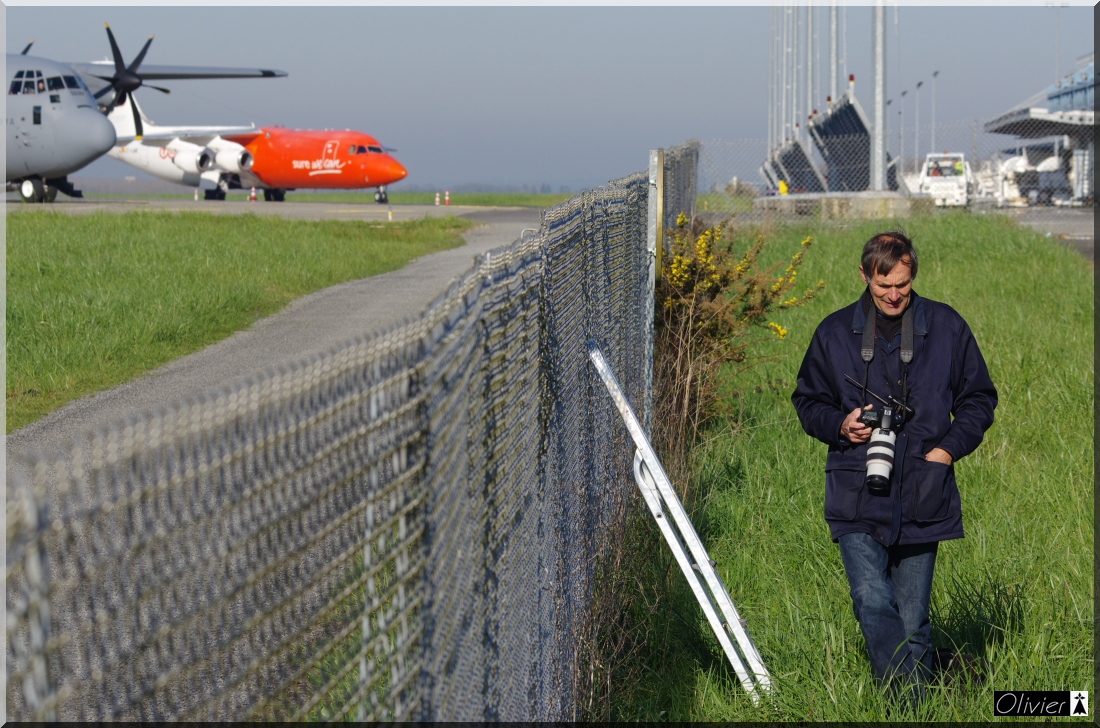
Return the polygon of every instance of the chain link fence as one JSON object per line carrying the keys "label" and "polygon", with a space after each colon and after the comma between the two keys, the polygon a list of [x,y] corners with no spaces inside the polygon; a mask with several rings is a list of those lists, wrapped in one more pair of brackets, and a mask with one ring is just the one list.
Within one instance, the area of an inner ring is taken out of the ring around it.
{"label": "chain link fence", "polygon": [[[637,410],[643,403],[651,296],[646,231],[649,178],[643,172],[586,192],[544,213],[540,231],[483,256],[421,315],[400,326],[109,427],[27,464],[32,476],[7,488],[7,711],[18,720],[563,720],[577,717],[577,636],[589,614],[595,568],[632,489],[628,435],[587,361],[585,341],[597,340]],[[697,148],[670,150],[666,170],[675,204],[690,206]]]}

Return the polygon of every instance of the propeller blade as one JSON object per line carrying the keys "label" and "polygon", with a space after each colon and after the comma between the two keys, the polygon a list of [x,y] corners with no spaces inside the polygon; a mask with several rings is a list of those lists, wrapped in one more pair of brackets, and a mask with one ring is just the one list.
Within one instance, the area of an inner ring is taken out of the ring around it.
{"label": "propeller blade", "polygon": [[29,51],[35,42],[33,39],[32,41],[28,43],[24,49],[22,50],[21,55],[27,55]]}
{"label": "propeller blade", "polygon": [[[98,99],[105,95],[109,92],[115,90],[113,85],[105,87],[94,94],[94,98]],[[103,79],[106,80],[111,80],[109,79]]]}
{"label": "propeller blade", "polygon": [[137,140],[141,140],[143,136],[143,128],[140,114],[138,110],[137,106],[134,102],[132,93],[126,94],[129,98],[135,125],[135,134]]}
{"label": "propeller blade", "polygon": [[136,73],[146,54],[154,38],[152,35],[149,38],[138,55],[128,68],[131,73]]}
{"label": "propeller blade", "polygon": [[161,87],[153,86],[147,84],[143,84],[142,88],[151,88],[159,91],[165,94],[169,94],[171,93],[170,89],[165,88]]}
{"label": "propeller blade", "polygon": [[116,74],[121,75],[126,69],[121,53],[114,36],[108,24],[105,24],[106,29],[111,47],[116,70]]}

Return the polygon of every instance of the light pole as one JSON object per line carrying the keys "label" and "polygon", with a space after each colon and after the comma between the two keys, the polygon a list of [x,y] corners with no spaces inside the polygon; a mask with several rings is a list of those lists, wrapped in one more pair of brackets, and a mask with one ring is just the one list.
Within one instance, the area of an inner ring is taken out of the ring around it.
{"label": "light pole", "polygon": [[903,161],[904,157],[903,113],[904,107],[904,100],[907,94],[907,89],[900,92],[901,100],[899,107],[899,154]]}
{"label": "light pole", "polygon": [[932,77],[933,81],[932,100],[932,110],[931,149],[932,153],[936,153],[937,148],[936,143],[936,79],[938,76],[939,70],[933,72]]}
{"label": "light pole", "polygon": [[885,37],[886,11],[882,0],[877,0],[872,10],[872,58],[874,94],[873,101],[873,118],[871,134],[871,151],[870,188],[875,191],[882,191],[886,189],[885,150],[885,123],[886,119],[885,104],[886,74],[886,42]]}
{"label": "light pole", "polygon": [[922,80],[916,83],[915,98],[915,111],[914,134],[914,160],[918,170],[920,165],[919,152],[919,91],[923,84]]}

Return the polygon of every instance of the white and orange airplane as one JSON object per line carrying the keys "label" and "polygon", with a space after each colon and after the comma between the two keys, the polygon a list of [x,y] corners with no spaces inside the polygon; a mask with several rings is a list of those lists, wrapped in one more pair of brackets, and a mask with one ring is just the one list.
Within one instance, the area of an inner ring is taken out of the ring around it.
{"label": "white and orange airplane", "polygon": [[[131,95],[113,109],[108,117],[115,126],[118,143],[107,154],[155,177],[204,190],[205,199],[225,199],[228,189],[262,189],[265,201],[283,201],[287,191],[302,189],[351,189],[376,188],[375,200],[383,204],[388,202],[387,186],[407,177],[407,170],[372,136],[352,130],[296,130],[279,127],[182,127],[159,126],[147,118]],[[140,119],[141,129],[136,128],[135,117]],[[123,107],[134,103],[133,110]]]}

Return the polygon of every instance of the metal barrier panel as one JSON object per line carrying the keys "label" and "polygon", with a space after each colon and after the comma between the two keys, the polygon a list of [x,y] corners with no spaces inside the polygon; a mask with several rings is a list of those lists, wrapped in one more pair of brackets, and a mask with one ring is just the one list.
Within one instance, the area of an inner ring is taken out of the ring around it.
{"label": "metal barrier panel", "polygon": [[692,140],[677,147],[665,149],[664,184],[664,225],[666,229],[675,227],[678,215],[683,213],[690,219],[694,217],[698,184],[700,156],[700,141]]}
{"label": "metal barrier panel", "polygon": [[624,511],[632,467],[624,434],[586,361],[585,341],[600,340],[636,409],[644,400],[647,331],[646,174],[635,174],[546,211],[539,233],[486,255],[427,310],[406,324],[108,428],[29,464],[33,478],[7,487],[7,708],[15,719],[76,720],[344,720],[519,720],[575,718],[577,636],[588,616],[595,565],[607,546],[601,535]]}

